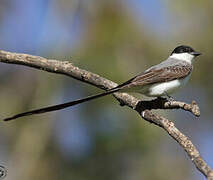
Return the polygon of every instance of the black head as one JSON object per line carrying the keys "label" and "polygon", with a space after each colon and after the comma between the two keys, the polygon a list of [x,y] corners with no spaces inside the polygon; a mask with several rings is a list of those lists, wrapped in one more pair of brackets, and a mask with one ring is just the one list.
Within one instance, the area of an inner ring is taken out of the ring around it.
{"label": "black head", "polygon": [[192,55],[197,56],[201,55],[201,53],[197,52],[192,48],[190,46],[182,45],[177,47],[172,51],[171,55],[174,53],[178,54],[183,53],[188,53]]}

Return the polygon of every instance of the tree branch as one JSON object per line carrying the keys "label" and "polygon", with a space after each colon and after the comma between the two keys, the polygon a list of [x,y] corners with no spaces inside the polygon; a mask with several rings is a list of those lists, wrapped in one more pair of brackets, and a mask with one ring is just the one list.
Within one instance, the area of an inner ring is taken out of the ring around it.
{"label": "tree branch", "polygon": [[[137,111],[143,119],[158,126],[162,128],[174,139],[180,144],[195,165],[198,170],[209,180],[213,180],[213,171],[208,165],[202,158],[199,153],[199,152],[189,139],[175,127],[174,123],[163,117],[155,114],[150,111],[153,109],[180,109],[191,112],[194,116],[200,116],[199,108],[195,101],[190,104],[184,103],[186,102],[174,101],[169,102],[165,99],[161,98],[155,99],[151,101],[142,101],[126,93],[114,93],[115,98],[120,102],[120,105],[125,105]],[[85,70],[79,68],[75,66],[69,61],[60,61],[56,60],[48,59],[42,57],[25,54],[13,53],[4,51],[0,51],[0,62],[7,63],[22,65],[54,73],[62,74],[92,85],[104,90],[106,90],[117,86],[117,84],[109,80],[98,75]]]}

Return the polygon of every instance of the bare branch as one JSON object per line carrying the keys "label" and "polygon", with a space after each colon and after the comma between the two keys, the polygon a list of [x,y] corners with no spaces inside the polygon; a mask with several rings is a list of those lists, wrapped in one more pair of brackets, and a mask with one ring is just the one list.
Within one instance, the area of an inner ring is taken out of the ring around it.
{"label": "bare branch", "polygon": [[[213,180],[213,171],[202,158],[199,153],[199,152],[189,139],[175,127],[174,123],[165,118],[161,116],[156,115],[151,112],[152,109],[182,109],[190,112],[196,116],[200,116],[199,106],[194,101],[190,104],[184,103],[186,102],[174,101],[169,102],[166,100],[161,98],[150,101],[142,101],[128,94],[124,93],[114,93],[114,95],[121,105],[125,105],[135,110],[140,114],[142,118],[149,122],[154,124],[162,128],[174,139],[180,144],[200,172],[209,180]],[[42,57],[25,54],[21,54],[8,52],[4,51],[0,51],[0,62],[6,63],[17,64],[26,66],[50,72],[55,73],[66,75],[81,81],[92,85],[105,90],[115,87],[117,84],[96,74],[90,72],[79,68],[74,65],[68,61],[62,61],[47,59]]]}
{"label": "bare branch", "polygon": [[208,180],[212,180],[213,178],[213,171],[203,159],[200,155],[199,151],[196,148],[193,144],[189,139],[188,137],[187,137],[182,133],[175,127],[174,123],[165,118],[161,116],[158,116],[154,114],[150,111],[148,110],[143,111],[145,112],[140,112],[139,110],[139,113],[144,119],[161,127],[174,139],[181,145],[188,155],[189,157],[195,165],[197,169],[205,175],[208,179]]}

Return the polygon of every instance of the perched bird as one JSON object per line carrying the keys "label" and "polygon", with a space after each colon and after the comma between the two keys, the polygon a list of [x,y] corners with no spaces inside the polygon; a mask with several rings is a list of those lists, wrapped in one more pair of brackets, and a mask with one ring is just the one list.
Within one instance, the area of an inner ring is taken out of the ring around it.
{"label": "perched bird", "polygon": [[193,69],[193,63],[196,57],[202,54],[188,46],[182,45],[175,48],[172,52],[168,59],[164,61],[159,64],[153,66],[141,73],[137,75],[131,79],[116,87],[108,90],[106,92],[91,96],[81,99],[61,104],[51,106],[22,113],[3,119],[7,121],[25,116],[59,110],[98,98],[117,92],[134,92],[143,94],[150,97],[161,97],[163,96],[170,97],[170,94],[177,90],[185,84],[186,84],[189,79]]}

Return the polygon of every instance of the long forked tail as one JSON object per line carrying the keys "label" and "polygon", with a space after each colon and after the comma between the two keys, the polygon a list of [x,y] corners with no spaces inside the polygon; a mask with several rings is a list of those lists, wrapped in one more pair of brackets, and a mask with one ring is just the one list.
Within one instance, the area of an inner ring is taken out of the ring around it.
{"label": "long forked tail", "polygon": [[34,110],[21,113],[15,115],[7,118],[3,119],[4,121],[8,121],[19,118],[24,116],[28,116],[31,115],[44,113],[48,112],[55,111],[62,109],[79,104],[85,102],[101,97],[111,94],[120,90],[120,88],[113,88],[113,89],[106,91],[106,92],[91,96],[89,96],[85,98],[69,102],[61,104],[50,106]]}

